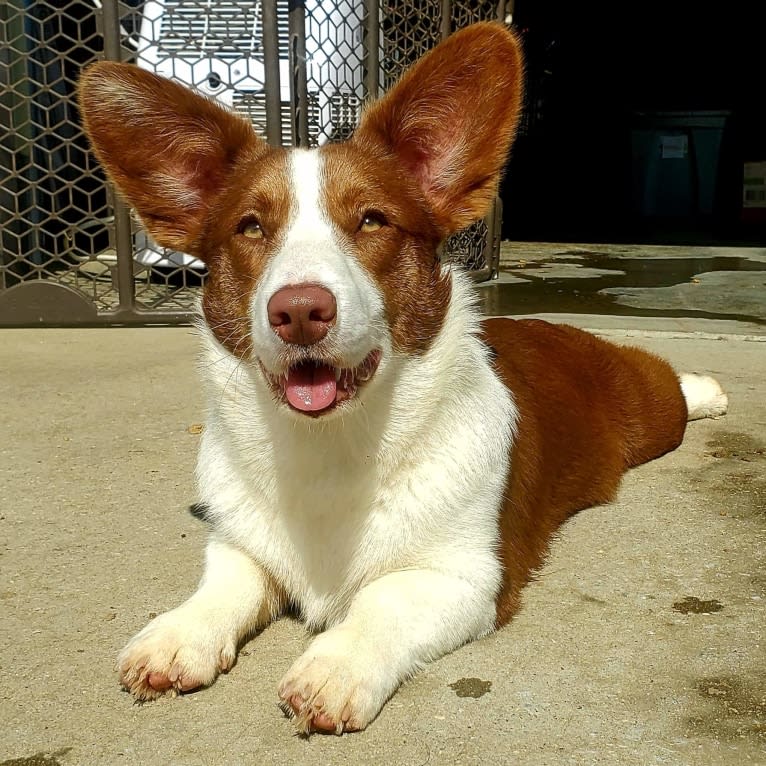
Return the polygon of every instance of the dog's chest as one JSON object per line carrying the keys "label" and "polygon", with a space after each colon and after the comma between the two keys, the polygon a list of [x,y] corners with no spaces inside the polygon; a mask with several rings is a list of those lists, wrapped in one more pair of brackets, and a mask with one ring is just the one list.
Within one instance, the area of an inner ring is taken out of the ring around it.
{"label": "dog's chest", "polygon": [[352,595],[362,584],[390,569],[411,566],[412,539],[428,536],[426,530],[418,531],[418,511],[406,480],[390,475],[370,451],[348,434],[317,433],[313,439],[284,432],[262,440],[258,428],[232,430],[220,423],[206,433],[200,457],[200,489],[212,509],[213,525],[228,539],[247,551],[274,575],[310,624],[321,626],[342,618]]}

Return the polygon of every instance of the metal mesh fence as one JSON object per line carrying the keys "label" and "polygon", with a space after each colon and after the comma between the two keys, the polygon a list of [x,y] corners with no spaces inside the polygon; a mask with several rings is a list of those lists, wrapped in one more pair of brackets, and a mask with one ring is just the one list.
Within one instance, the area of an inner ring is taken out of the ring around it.
{"label": "metal mesh fence", "polygon": [[[442,0],[336,0],[332,3],[308,0],[6,0],[0,6],[0,224],[0,325],[184,322],[195,311],[205,276],[203,264],[187,255],[158,247],[113,195],[87,146],[75,100],[75,86],[82,68],[95,59],[122,60],[172,78],[217,99],[247,117],[273,144],[311,146],[347,138],[357,124],[363,102],[389,87],[407,67],[456,27],[499,16],[497,2],[446,2]],[[478,279],[490,277],[498,251],[499,216],[495,214],[447,241],[442,257],[471,270]]]}

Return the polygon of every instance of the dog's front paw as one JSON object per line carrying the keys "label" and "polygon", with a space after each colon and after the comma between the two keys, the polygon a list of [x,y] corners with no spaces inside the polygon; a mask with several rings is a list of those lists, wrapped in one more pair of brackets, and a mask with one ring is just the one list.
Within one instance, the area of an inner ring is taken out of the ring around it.
{"label": "dog's front paw", "polygon": [[150,700],[165,694],[173,695],[210,685],[220,672],[227,672],[235,662],[237,650],[236,637],[223,632],[210,615],[187,604],[161,615],[153,620],[128,643],[118,658],[119,682],[139,700]]}
{"label": "dog's front paw", "polygon": [[318,636],[303,655],[295,662],[279,684],[280,707],[293,721],[300,733],[307,734],[316,731],[340,734],[363,729],[374,719],[398,683],[378,657],[350,631],[340,628],[334,628]]}

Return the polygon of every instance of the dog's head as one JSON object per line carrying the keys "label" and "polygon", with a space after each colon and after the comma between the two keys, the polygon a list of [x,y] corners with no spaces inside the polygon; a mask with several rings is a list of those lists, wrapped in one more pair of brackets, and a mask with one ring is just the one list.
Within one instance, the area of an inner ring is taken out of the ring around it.
{"label": "dog's head", "polygon": [[359,400],[361,387],[371,384],[385,354],[423,354],[439,332],[449,304],[451,280],[439,264],[436,247],[445,237],[486,214],[516,128],[521,96],[522,67],[517,39],[499,24],[479,23],[456,33],[420,60],[382,99],[368,106],[352,139],[315,150],[289,150],[267,146],[244,119],[175,83],[129,65],[104,62],[88,67],[80,80],[80,99],[87,135],[107,173],[159,244],[199,257],[210,270],[203,298],[204,318],[219,341],[230,353],[258,367],[279,401],[298,412],[317,415],[347,410]]}

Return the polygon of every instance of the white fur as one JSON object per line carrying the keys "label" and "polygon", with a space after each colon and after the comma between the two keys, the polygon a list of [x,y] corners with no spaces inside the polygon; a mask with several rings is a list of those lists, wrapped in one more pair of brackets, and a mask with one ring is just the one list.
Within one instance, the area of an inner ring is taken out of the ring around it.
{"label": "white fur", "polygon": [[[489,367],[484,346],[467,331],[475,322],[466,284],[455,277],[452,302],[444,328],[431,349],[422,358],[393,355],[361,393],[360,406],[350,416],[317,421],[300,416],[300,422],[273,399],[258,370],[241,364],[224,352],[209,333],[205,339],[211,364],[208,427],[203,436],[199,465],[199,485],[221,535],[253,554],[285,587],[311,627],[320,628],[342,620],[357,589],[384,572],[424,565],[465,576],[480,584],[492,605],[486,627],[494,620],[494,598],[499,582],[499,569],[494,551],[497,541],[497,513],[506,473],[511,424],[515,413],[508,393]],[[466,411],[478,413],[470,420],[463,417]]]}
{"label": "white fur", "polygon": [[392,356],[364,391],[363,404],[344,419],[296,421],[268,394],[259,371],[238,363],[222,351],[210,333],[206,338],[208,357],[220,360],[212,366],[209,419],[199,459],[199,484],[217,532],[234,547],[245,551],[279,582],[312,629],[329,628],[284,677],[279,691],[285,700],[295,693],[310,701],[322,687],[321,711],[337,717],[349,703],[354,728],[366,726],[400,682],[427,662],[492,629],[500,577],[497,516],[503,489],[515,409],[508,393],[489,367],[486,349],[471,333],[476,320],[466,284],[454,275],[452,301],[442,333],[423,357]]}
{"label": "white fur", "polygon": [[154,621],[127,646],[120,659],[123,678],[140,662],[159,673],[171,663],[174,677],[208,683],[229,664],[231,648],[286,601],[295,605],[311,630],[325,630],[285,675],[278,690],[284,701],[299,700],[298,727],[308,728],[314,715],[328,716],[339,729],[366,727],[399,684],[429,661],[493,629],[500,578],[497,518],[507,475],[509,450],[517,414],[510,394],[492,370],[487,350],[476,336],[478,316],[466,278],[452,273],[452,297],[443,327],[429,350],[420,356],[394,353],[379,290],[338,236],[320,204],[321,161],[316,153],[294,152],[292,162],[296,204],[287,235],[255,291],[251,311],[254,352],[267,368],[278,363],[280,342],[265,319],[267,299],[283,285],[304,281],[321,283],[333,291],[339,307],[332,342],[346,360],[358,364],[374,347],[383,349],[381,365],[344,415],[316,419],[296,414],[275,399],[258,365],[236,359],[203,327],[209,414],[198,461],[198,483],[214,530],[201,589],[182,606]]}
{"label": "white fur", "polygon": [[[185,604],[153,621],[127,645],[119,660],[124,684],[145,693],[147,674],[159,674],[181,690],[208,683],[233,664],[240,641],[291,603],[312,630],[323,631],[283,676],[278,693],[302,730],[329,722],[337,730],[365,728],[399,684],[429,661],[492,630],[501,575],[498,557],[498,519],[517,414],[512,397],[493,371],[486,349],[477,336],[479,316],[466,278],[451,271],[452,296],[443,326],[430,348],[421,356],[396,353],[386,324],[382,295],[321,206],[321,154],[295,151],[290,162],[295,198],[287,233],[254,292],[250,310],[254,355],[267,369],[279,371],[281,342],[269,325],[266,308],[270,296],[283,286],[308,282],[323,284],[335,294],[339,316],[329,335],[333,349],[352,367],[377,348],[384,352],[377,372],[342,413],[317,419],[295,413],[275,397],[257,361],[241,361],[221,346],[207,327],[202,328],[209,413],[197,464],[200,494],[213,528],[204,577],[197,592]],[[681,383],[691,419],[725,412],[725,396],[712,378],[683,375]]]}
{"label": "white fur", "polygon": [[320,152],[305,150],[292,150],[290,157],[290,169],[295,205],[283,243],[263,274],[252,301],[251,315],[254,347],[267,369],[275,373],[282,372],[279,357],[283,344],[269,324],[266,308],[270,297],[283,286],[310,283],[322,285],[335,295],[337,303],[337,319],[327,339],[342,352],[346,367],[354,367],[361,363],[373,346],[380,347],[385,339],[384,304],[380,291],[358,262],[344,251],[328,217],[321,208],[322,158]]}
{"label": "white fur", "polygon": [[715,418],[726,413],[728,406],[728,398],[717,381],[710,376],[686,373],[679,376],[682,391],[687,404],[688,420],[692,420],[704,418]]}
{"label": "white fur", "polygon": [[139,680],[142,673],[153,672],[165,674],[179,691],[212,683],[220,671],[227,671],[235,662],[239,641],[254,630],[266,624],[275,611],[276,603],[270,590],[268,578],[251,558],[227,544],[220,541],[213,534],[207,548],[205,572],[197,592],[182,605],[154,619],[128,643],[118,658],[118,667],[128,686]]}

